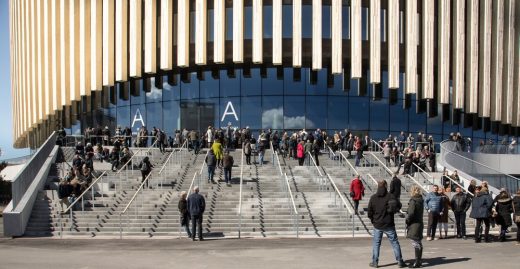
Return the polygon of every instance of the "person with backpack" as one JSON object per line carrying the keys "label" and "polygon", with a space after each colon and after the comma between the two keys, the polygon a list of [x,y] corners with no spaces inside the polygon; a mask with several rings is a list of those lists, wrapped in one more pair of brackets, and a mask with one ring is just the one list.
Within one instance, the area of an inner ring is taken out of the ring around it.
{"label": "person with backpack", "polygon": [[369,264],[370,267],[378,268],[380,248],[383,234],[386,234],[391,244],[398,267],[403,268],[408,265],[403,260],[400,245],[395,227],[394,216],[395,213],[399,212],[400,208],[400,203],[387,190],[387,182],[381,179],[378,183],[378,187],[376,193],[370,197],[368,208],[368,216],[373,226],[372,256],[372,260]]}
{"label": "person with backpack", "polygon": [[234,161],[233,157],[229,154],[229,151],[226,151],[223,158],[223,165],[225,180],[227,186],[231,186],[231,174]]}
{"label": "person with backpack", "polygon": [[[148,156],[144,157],[139,166],[142,176],[142,182],[146,181],[145,180],[151,172],[153,167],[154,167],[151,163]],[[146,186],[148,189],[149,185],[149,181],[147,181]]]}

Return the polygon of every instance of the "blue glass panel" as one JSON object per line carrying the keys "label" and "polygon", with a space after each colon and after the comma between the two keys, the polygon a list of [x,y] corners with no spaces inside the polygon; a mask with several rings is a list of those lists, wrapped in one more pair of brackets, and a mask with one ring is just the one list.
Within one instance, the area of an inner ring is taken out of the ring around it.
{"label": "blue glass panel", "polygon": [[162,101],[163,98],[162,97],[163,92],[162,90],[155,87],[155,78],[151,78],[151,91],[145,93],[146,101],[147,103],[154,102],[158,102]]}
{"label": "blue glass panel", "polygon": [[235,70],[235,78],[232,78],[228,77],[227,72],[226,70],[221,70],[220,73],[220,87],[221,97],[238,96],[240,96],[240,86],[241,70]]}
{"label": "blue glass panel", "polygon": [[262,113],[262,128],[265,129],[269,128],[276,129],[283,129],[283,122],[284,124],[283,115],[283,96],[263,96],[262,101],[262,106],[263,110]]}
{"label": "blue glass panel", "polygon": [[139,79],[136,83],[138,84],[139,90],[139,95],[137,96],[133,96],[132,94],[128,94],[130,95],[130,100],[132,105],[139,104],[144,104],[145,100],[145,93],[143,89],[144,89],[144,81],[143,79]]}
{"label": "blue glass panel", "polygon": [[327,71],[326,69],[322,69],[318,71],[317,72],[317,79],[316,84],[311,84],[310,81],[310,72],[313,72],[309,69],[305,69],[306,72],[308,77],[307,76],[306,83],[307,83],[306,88],[307,95],[326,95],[327,93]]}
{"label": "blue glass panel", "polygon": [[226,8],[226,40],[233,40],[233,9],[231,8]]}
{"label": "blue glass panel", "polygon": [[414,99],[411,103],[411,106],[409,110],[409,132],[415,133],[419,132],[423,133],[426,132],[426,120],[427,116],[426,113],[417,114],[416,111],[417,103]]}
{"label": "blue glass panel", "polygon": [[220,105],[219,98],[211,98],[209,99],[200,99],[199,109],[200,113],[200,123],[201,129],[206,129],[204,128],[210,125],[218,128],[220,124],[220,120],[219,117],[220,113],[219,108]]}
{"label": "blue glass panel", "polygon": [[131,126],[130,113],[130,107],[128,106],[121,106],[117,108],[117,125],[119,125],[124,127]]}
{"label": "blue glass panel", "polygon": [[[453,116],[452,110],[452,106],[450,104],[450,119],[447,121],[443,122],[443,130],[444,134],[446,137],[451,133],[455,133],[459,132],[459,126],[457,125],[452,125],[451,117]],[[438,115],[441,116],[441,114]]]}
{"label": "blue glass panel", "polygon": [[190,82],[186,83],[181,81],[181,98],[184,99],[191,99],[198,98],[199,96],[199,81],[197,78],[196,73],[190,73],[190,78],[191,76]]}
{"label": "blue glass panel", "polygon": [[284,88],[284,80],[282,79],[278,79],[277,76],[277,69],[275,68],[268,68],[267,71],[267,78],[263,79],[262,80],[262,94],[267,95],[282,95],[284,91],[283,86]]}
{"label": "blue glass panel", "polygon": [[116,83],[116,94],[117,106],[126,106],[130,104],[130,99],[126,100],[120,99],[119,96],[121,96],[120,90],[121,92],[123,87],[118,83]]}
{"label": "blue glass panel", "polygon": [[264,5],[263,8],[263,37],[266,38],[272,38],[272,34],[273,26],[272,24],[273,20],[272,15],[273,17],[272,10],[272,6],[268,5]]}
{"label": "blue glass panel", "polygon": [[245,96],[257,95],[261,95],[261,86],[262,80],[260,74],[260,69],[256,68],[250,70],[251,74],[251,77],[247,77],[242,76],[242,95]]}
{"label": "blue glass panel", "polygon": [[205,71],[204,74],[204,80],[200,80],[200,97],[202,98],[219,97],[219,79],[216,79],[212,77],[211,71]]}
{"label": "blue glass panel", "polygon": [[310,130],[311,129],[316,129],[318,128],[323,129],[327,129],[327,109],[324,108],[327,106],[327,96],[308,96],[306,100],[306,128]]}
{"label": "blue glass panel", "polygon": [[300,73],[301,73],[301,77],[300,81],[294,81],[293,77],[294,73],[294,72],[293,68],[284,68],[284,94],[287,95],[301,95],[305,94],[305,88],[306,74],[305,69],[302,69]]}
{"label": "blue glass panel", "polygon": [[379,131],[383,131],[386,133],[385,138],[389,132],[389,106],[388,99],[383,99],[376,101],[370,101],[370,130]]}
{"label": "blue glass panel", "polygon": [[262,120],[261,119],[262,112],[261,101],[261,97],[241,97],[241,105],[244,109],[241,110],[240,121],[241,119],[242,126],[248,126],[252,129],[260,129]]}
{"label": "blue glass panel", "polygon": [[327,5],[323,5],[322,8],[322,38],[331,38],[331,6]]}
{"label": "blue glass panel", "polygon": [[[174,100],[179,100],[180,98],[180,92],[181,94],[179,83],[176,84],[178,85],[170,85],[168,82],[168,77],[164,75],[163,80],[163,84],[162,88],[163,94],[163,101]],[[179,76],[177,73],[175,76],[177,81],[179,81]]]}
{"label": "blue glass panel", "polygon": [[161,129],[163,128],[162,119],[162,102],[159,102],[155,103],[150,103],[146,104],[146,115],[149,115],[146,120],[147,128],[152,129],[150,128],[156,127]]}
{"label": "blue glass panel", "polygon": [[244,33],[244,39],[252,39],[252,6],[246,6],[244,9],[244,24],[245,22],[244,28],[245,32]]}
{"label": "blue glass panel", "polygon": [[312,38],[312,6],[310,5],[303,5],[302,8],[302,38]]}
{"label": "blue glass panel", "polygon": [[304,129],[306,124],[305,113],[305,96],[286,96],[284,99],[284,128],[287,130],[299,130]]}
{"label": "blue glass panel", "polygon": [[241,117],[240,97],[232,97],[228,98],[220,98],[220,114],[219,119],[221,127],[226,127],[230,122],[233,127],[241,127],[243,126],[240,121]]}
{"label": "blue glass panel", "polygon": [[163,112],[162,110],[164,120],[163,123],[163,127],[167,132],[168,135],[173,135],[174,130],[179,129],[180,129],[180,106],[179,101],[169,101],[163,103]]}
{"label": "blue glass panel", "polygon": [[403,101],[402,99],[398,99],[396,104],[392,105],[390,105],[390,129],[392,132],[396,132],[405,131],[405,133],[408,133],[408,111],[403,109]]}
{"label": "blue glass panel", "polygon": [[327,107],[328,111],[328,116],[327,129],[340,130],[344,130],[348,125],[348,97],[344,96],[335,96],[328,98],[328,103]]}
{"label": "blue glass panel", "polygon": [[292,5],[283,5],[282,10],[282,21],[283,19],[282,26],[282,37],[285,38],[292,38],[292,30],[293,24],[292,19],[293,21]]}
{"label": "blue glass panel", "polygon": [[440,106],[437,106],[437,114],[438,116],[431,118],[427,118],[427,128],[426,132],[429,134],[438,134],[442,135],[443,133],[443,126],[441,116],[442,111],[440,110]]}
{"label": "blue glass panel", "polygon": [[368,130],[369,126],[369,97],[349,97],[349,129],[356,131],[361,131]]}

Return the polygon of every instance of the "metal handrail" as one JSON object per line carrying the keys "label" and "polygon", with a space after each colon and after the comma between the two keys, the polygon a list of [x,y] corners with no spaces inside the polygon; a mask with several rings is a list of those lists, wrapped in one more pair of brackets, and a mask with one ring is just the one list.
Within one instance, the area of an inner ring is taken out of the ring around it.
{"label": "metal handrail", "polygon": [[64,213],[68,211],[78,202],[79,202],[80,198],[83,199],[83,197],[89,190],[93,188],[94,184],[96,184],[107,172],[108,171],[104,171],[101,175],[94,180],[90,185],[81,195],[77,197],[75,201],[66,208],[62,213]]}
{"label": "metal handrail", "polygon": [[378,142],[372,139],[371,140],[372,144],[374,144],[378,146],[378,149],[379,147],[381,151],[383,151],[383,147],[380,146]]}
{"label": "metal handrail", "polygon": [[374,180],[374,182],[377,186],[378,183],[376,179],[370,174],[367,174],[369,178],[371,178],[373,182]]}
{"label": "metal handrail", "polygon": [[193,187],[196,176],[197,178],[198,173],[196,171],[192,179],[192,181],[190,185],[188,190],[187,195],[188,197],[191,193],[191,191]]}
{"label": "metal handrail", "polygon": [[318,167],[314,158],[310,153],[309,155],[310,157],[314,165],[314,166],[318,172],[320,177],[323,177],[323,175]]}
{"label": "metal handrail", "polygon": [[199,174],[202,175],[202,170],[203,172],[204,167],[206,164],[206,157],[207,157],[209,153],[209,149],[208,149],[203,160],[203,163],[201,168]]}
{"label": "metal handrail", "polygon": [[[449,176],[442,175],[441,179],[442,178],[448,178],[448,180],[452,183],[453,183],[458,186],[462,188],[461,189],[466,191],[466,192],[472,196],[474,196],[474,194],[470,192],[469,192],[468,188],[466,188],[461,184],[454,180]],[[448,169],[445,170],[449,171]],[[460,175],[459,178],[461,178]],[[443,183],[442,181],[441,184]]]}
{"label": "metal handrail", "polygon": [[339,152],[341,157],[343,158],[348,165],[352,171],[354,171],[355,174],[359,174],[357,170],[355,168],[348,160],[344,155],[342,152]]}
{"label": "metal handrail", "polygon": [[389,168],[380,160],[371,152],[370,155],[381,164],[382,167],[391,175],[393,175],[394,172]]}
{"label": "metal handrail", "polygon": [[498,173],[499,174],[504,175],[513,179],[520,181],[520,179],[505,173],[499,171],[486,165],[471,159],[457,153],[455,153],[455,151],[447,149],[443,144],[446,142],[452,141],[450,140],[444,140],[444,141],[440,143],[440,147],[447,151],[448,153],[456,155],[458,157],[462,158],[471,162],[489,169],[494,171]]}
{"label": "metal handrail", "polygon": [[238,210],[239,220],[238,234],[238,238],[241,238],[241,234],[242,218],[242,192],[243,186],[242,188],[243,180],[243,170],[244,148],[244,144],[242,144],[241,161],[240,177],[239,196],[239,206]]}
{"label": "metal handrail", "polygon": [[414,178],[407,174],[406,176],[411,179],[414,183],[421,187],[426,193],[430,193],[430,191],[429,191]]}
{"label": "metal handrail", "polygon": [[124,210],[119,213],[120,227],[120,239],[122,239],[122,215],[125,214],[130,206],[135,200],[138,194],[143,188],[144,184],[147,183],[152,174],[153,173],[149,173],[145,179],[140,185],[124,209]]}
{"label": "metal handrail", "polygon": [[159,175],[161,175],[164,169],[167,165],[173,155],[174,152],[179,151],[181,151],[179,150],[185,147],[183,146],[187,143],[187,139],[182,145],[180,148],[177,148],[173,150],[172,151],[166,160],[163,166],[160,170],[158,174]]}
{"label": "metal handrail", "polygon": [[127,162],[116,172],[116,175],[120,174],[127,166],[133,159],[138,153],[142,151],[142,149],[138,149],[140,150],[137,150]]}
{"label": "metal handrail", "polygon": [[293,196],[292,191],[290,187],[289,181],[286,172],[284,175],[286,187],[287,187],[289,196],[290,198],[290,202],[292,203],[292,207],[291,214],[294,214],[294,218],[296,221],[296,237],[299,238],[299,213],[296,206],[295,201]]}
{"label": "metal handrail", "polygon": [[412,161],[412,165],[413,165],[417,168],[423,173],[427,175],[427,176],[433,180],[435,178],[423,169],[413,162]]}
{"label": "metal handrail", "polygon": [[336,193],[341,199],[342,202],[349,213],[351,216],[353,213],[353,209],[349,208],[349,206],[341,192],[333,180],[328,173],[326,173],[327,177],[329,180],[329,181],[333,187]]}

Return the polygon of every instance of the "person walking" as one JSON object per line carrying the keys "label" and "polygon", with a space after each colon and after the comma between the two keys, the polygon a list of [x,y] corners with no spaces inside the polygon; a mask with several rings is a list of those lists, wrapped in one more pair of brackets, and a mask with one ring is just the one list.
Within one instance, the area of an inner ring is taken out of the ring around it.
{"label": "person walking", "polygon": [[212,149],[210,149],[205,159],[206,164],[208,168],[208,183],[209,183],[213,182],[214,174],[217,163],[217,161],[214,153]]}
{"label": "person walking", "polygon": [[359,201],[361,200],[364,195],[364,191],[365,189],[363,184],[361,180],[360,179],[360,175],[356,175],[354,179],[351,181],[350,188],[350,195],[353,201],[354,201],[355,213],[357,215],[359,214],[358,209],[359,205]]}
{"label": "person walking", "polygon": [[229,154],[229,151],[226,151],[223,158],[223,165],[225,180],[227,186],[231,186],[231,174],[234,161],[233,157]]}
{"label": "person walking", "polygon": [[193,193],[188,197],[187,202],[187,206],[188,210],[192,223],[192,230],[191,237],[194,242],[195,240],[196,232],[198,235],[199,241],[203,241],[202,230],[202,224],[203,214],[205,210],[205,201],[204,196],[199,194],[199,187],[197,186],[193,188]]}
{"label": "person walking", "polygon": [[[145,156],[139,165],[140,170],[142,175],[142,181],[143,183],[151,172],[153,167],[154,167],[151,163],[148,156]],[[146,188],[150,187],[149,186],[149,179],[146,183]]]}
{"label": "person walking", "polygon": [[513,214],[514,217],[513,218],[515,221],[517,227],[516,244],[516,245],[520,245],[520,220],[518,220],[520,217],[520,190],[519,188],[516,194],[513,199],[512,204],[514,213]]}
{"label": "person walking", "polygon": [[181,226],[183,226],[189,238],[193,237],[192,236],[189,227],[190,216],[188,211],[187,202],[187,195],[186,191],[181,191],[181,196],[179,200],[178,207],[180,215],[180,220]]}
{"label": "person walking", "polygon": [[214,154],[217,161],[217,165],[220,167],[222,167],[223,151],[223,149],[220,138],[217,138],[213,143],[211,149],[212,149]]}
{"label": "person walking", "polygon": [[312,146],[312,153],[314,156],[315,161],[317,166],[321,165],[319,163],[320,147],[317,140],[314,140],[314,142]]}
{"label": "person walking", "polygon": [[[439,239],[447,238],[448,230],[448,213],[451,206],[449,197],[445,194],[445,189],[441,187],[440,187],[438,192],[441,197],[442,208],[442,213],[439,219],[439,221],[437,227],[439,231]],[[443,235],[443,231],[444,229],[444,233]]]}
{"label": "person walking", "polygon": [[249,139],[247,139],[243,150],[244,150],[244,154],[246,158],[246,163],[247,165],[251,165],[251,154],[252,152],[251,143]]}
{"label": "person walking", "polygon": [[472,207],[470,217],[476,219],[475,234],[475,243],[481,243],[481,229],[483,223],[485,225],[484,236],[485,242],[490,242],[489,234],[489,230],[491,211],[493,204],[493,200],[489,194],[486,187],[477,186],[475,190],[476,194],[472,202]]}
{"label": "person walking", "polygon": [[501,192],[494,199],[495,203],[495,207],[497,214],[496,218],[496,222],[500,227],[500,232],[499,241],[502,242],[506,241],[506,233],[508,229],[512,224],[511,214],[513,213],[513,207],[512,200],[509,194],[505,189],[501,189]]}
{"label": "person walking", "polygon": [[356,167],[359,167],[360,161],[363,157],[363,146],[360,138],[356,138],[356,141],[354,145],[354,150],[356,151],[355,164]]}
{"label": "person walking", "polygon": [[440,216],[443,214],[443,205],[441,197],[438,192],[438,185],[433,185],[432,191],[426,197],[425,202],[424,200],[425,208],[428,213],[427,241],[430,241],[435,238],[435,234]]}
{"label": "person walking", "polygon": [[413,185],[410,191],[411,197],[408,204],[407,215],[405,221],[407,228],[407,237],[412,241],[412,245],[415,251],[415,262],[411,266],[411,268],[420,268],[422,265],[422,259],[423,247],[422,242],[424,226],[423,219],[424,203],[421,190],[419,186]]}
{"label": "person walking", "polygon": [[462,192],[462,188],[458,185],[456,188],[456,194],[452,197],[451,202],[451,208],[454,213],[456,224],[457,238],[462,238],[466,241],[466,227],[465,223],[466,219],[466,213],[471,205],[471,200],[467,193]]}
{"label": "person walking", "polygon": [[371,267],[377,268],[379,259],[380,248],[383,234],[386,234],[391,244],[398,267],[403,268],[408,265],[403,260],[400,246],[395,228],[394,215],[396,213],[400,210],[399,203],[387,190],[387,184],[385,180],[378,181],[378,187],[376,193],[370,197],[368,208],[368,217],[373,225],[372,258],[372,262],[368,264]]}
{"label": "person walking", "polygon": [[297,155],[296,153],[298,160],[299,166],[302,166],[304,162],[305,157],[304,146],[304,142],[302,141],[300,141],[297,146]]}
{"label": "person walking", "polygon": [[398,178],[397,173],[394,172],[392,179],[390,183],[390,192],[399,202],[401,193],[402,183],[400,179]]}
{"label": "person walking", "polygon": [[198,154],[199,152],[200,143],[199,142],[199,135],[197,131],[193,130],[192,130],[189,134],[190,141],[193,148],[195,154]]}

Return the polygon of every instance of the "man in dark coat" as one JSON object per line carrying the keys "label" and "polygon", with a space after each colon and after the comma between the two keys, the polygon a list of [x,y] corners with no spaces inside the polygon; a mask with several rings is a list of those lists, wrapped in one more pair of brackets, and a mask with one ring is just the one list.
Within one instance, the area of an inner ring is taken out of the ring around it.
{"label": "man in dark coat", "polygon": [[481,240],[481,227],[484,222],[485,225],[485,241],[490,243],[489,232],[489,228],[490,222],[489,218],[491,215],[491,211],[493,204],[493,200],[489,194],[487,188],[480,186],[476,188],[476,194],[473,200],[472,205],[472,209],[469,217],[476,219],[475,234],[475,242],[480,244]]}
{"label": "man in dark coat", "polygon": [[368,216],[374,226],[373,233],[373,238],[372,245],[373,249],[372,254],[372,261],[368,266],[377,268],[378,264],[380,247],[383,234],[386,234],[391,244],[399,268],[403,268],[407,266],[402,258],[400,246],[395,228],[394,215],[400,210],[399,203],[387,190],[387,184],[385,180],[378,181],[378,188],[376,193],[370,198],[368,206]]}
{"label": "man in dark coat", "polygon": [[494,200],[496,204],[495,207],[497,214],[496,218],[496,222],[500,227],[500,234],[499,241],[504,242],[506,239],[506,234],[509,227],[512,226],[512,221],[511,214],[513,213],[512,200],[509,194],[505,189],[502,189],[499,195],[496,196]]}
{"label": "man in dark coat", "polygon": [[410,191],[411,197],[408,204],[407,216],[405,221],[407,226],[407,236],[412,242],[412,246],[414,247],[416,260],[411,266],[411,268],[418,268],[422,266],[422,255],[423,249],[422,242],[424,226],[423,219],[424,203],[420,187],[416,185],[413,185]]}
{"label": "man in dark coat", "polygon": [[401,180],[397,177],[397,173],[394,173],[393,177],[390,184],[390,192],[394,197],[396,199],[399,201],[400,201],[401,189],[402,185]]}
{"label": "man in dark coat", "polygon": [[184,226],[187,234],[191,239],[192,235],[189,228],[189,224],[190,216],[188,211],[187,200],[187,195],[186,191],[181,191],[181,196],[179,200],[178,207],[180,215],[180,218],[181,226]]}
{"label": "man in dark coat", "polygon": [[192,222],[192,240],[195,241],[196,232],[198,233],[199,241],[203,241],[202,232],[202,222],[203,214],[205,210],[205,200],[203,196],[199,194],[199,187],[197,186],[193,188],[193,193],[188,196],[187,203],[188,211],[190,215]]}
{"label": "man in dark coat", "polygon": [[465,223],[467,210],[471,207],[471,200],[469,196],[463,192],[461,187],[457,185],[456,190],[456,194],[452,197],[451,202],[451,207],[454,213],[456,222],[457,234],[457,238],[461,238],[466,239],[466,228]]}
{"label": "man in dark coat", "polygon": [[206,157],[205,161],[208,168],[208,183],[214,182],[213,181],[213,180],[216,164],[217,164],[217,160],[215,155],[212,149],[210,149]]}
{"label": "man in dark coat", "polygon": [[225,181],[228,186],[230,186],[231,182],[231,174],[234,161],[233,157],[229,154],[229,151],[226,151],[223,158],[223,166],[225,178]]}

